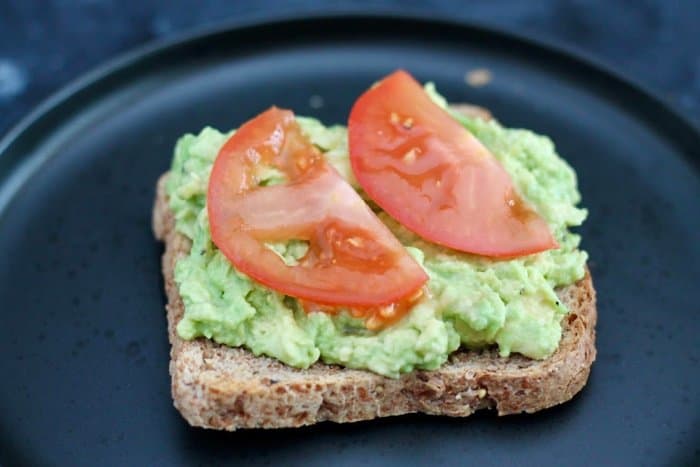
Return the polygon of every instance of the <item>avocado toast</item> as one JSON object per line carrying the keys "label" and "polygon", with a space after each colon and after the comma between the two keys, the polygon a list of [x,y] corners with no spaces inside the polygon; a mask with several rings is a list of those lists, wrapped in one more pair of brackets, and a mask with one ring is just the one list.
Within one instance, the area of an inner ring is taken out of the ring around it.
{"label": "avocado toast", "polygon": [[[183,275],[176,281],[176,261],[191,254],[191,238],[178,231],[163,177],[160,182],[154,215],[154,229],[158,238],[166,242],[163,268],[169,302],[168,309],[169,331],[172,348],[171,371],[175,404],[192,425],[232,430],[237,428],[298,426],[325,420],[344,422],[412,412],[465,416],[479,408],[494,407],[502,414],[537,410],[568,400],[584,385],[594,356],[595,297],[589,273],[577,272],[580,280],[557,290],[558,297],[549,298],[554,315],[541,327],[552,330],[540,337],[540,329],[530,330],[524,325],[507,334],[502,320],[494,331],[475,325],[480,334],[468,330],[461,335],[462,344],[480,350],[455,350],[460,340],[431,357],[408,355],[409,363],[394,367],[372,363],[379,359],[370,354],[368,361],[357,361],[348,356],[343,365],[374,370],[352,369],[317,362],[312,364],[294,361],[295,356],[278,355],[247,343],[259,357],[247,350],[218,344],[209,339],[184,340],[181,336],[197,337],[188,321],[182,322],[187,301],[201,292],[185,291],[185,305],[181,295]],[[216,320],[196,332],[231,345]],[[344,357],[330,346],[321,360],[334,362]],[[511,352],[530,353],[533,359],[514,354],[503,358],[493,346],[484,345],[498,343],[502,356]],[[474,299],[474,291],[464,289],[463,302]],[[286,359],[292,359],[289,363],[299,368],[280,363]],[[576,256],[580,267],[585,256]],[[538,270],[524,269],[535,276]],[[489,310],[488,318],[499,314]],[[271,353],[278,359],[262,356]],[[431,247],[423,246],[421,251],[429,251]]]}

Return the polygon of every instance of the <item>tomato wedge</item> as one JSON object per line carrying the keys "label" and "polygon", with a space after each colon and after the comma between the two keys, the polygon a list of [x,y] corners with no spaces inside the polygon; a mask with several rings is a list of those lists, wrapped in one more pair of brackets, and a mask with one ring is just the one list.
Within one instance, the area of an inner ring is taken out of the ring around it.
{"label": "tomato wedge", "polygon": [[[353,307],[385,306],[416,295],[428,278],[426,274],[389,230],[376,216],[349,184],[327,163],[319,151],[304,137],[291,111],[273,107],[244,124],[222,147],[213,166],[208,187],[207,202],[212,240],[237,269],[259,282],[282,293],[317,304]],[[309,245],[307,252],[295,265],[288,265],[264,243],[293,240],[306,240]],[[257,175],[263,166],[273,167],[286,175],[287,183],[261,187]]]}
{"label": "tomato wedge", "polygon": [[390,75],[359,97],[352,109],[348,125],[351,166],[359,183],[369,196],[390,215],[406,227],[427,240],[456,250],[493,257],[514,257],[558,247],[547,224],[517,193],[509,175],[487,148],[445,111],[432,101],[417,81],[404,71],[399,70]]}

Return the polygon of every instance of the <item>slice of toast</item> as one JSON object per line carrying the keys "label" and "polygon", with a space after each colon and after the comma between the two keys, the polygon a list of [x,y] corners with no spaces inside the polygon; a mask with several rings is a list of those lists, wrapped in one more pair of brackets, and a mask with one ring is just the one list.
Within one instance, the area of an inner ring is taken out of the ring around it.
{"label": "slice of toast", "polygon": [[306,370],[290,367],[270,357],[257,357],[243,348],[231,348],[202,338],[186,342],[177,335],[176,327],[185,310],[173,276],[176,261],[190,252],[190,241],[176,231],[165,191],[166,174],[159,179],[153,215],[153,227],[156,237],[166,243],[162,266],[168,303],[166,307],[171,351],[170,370],[174,405],[192,426],[219,429],[299,427],[327,420],[343,423],[416,412],[452,416],[467,416],[479,409],[495,408],[499,415],[536,411],[568,401],[585,386],[595,354],[595,329],[596,319],[595,292],[589,271],[582,280],[557,292],[570,311],[562,321],[562,337],[558,350],[546,360],[534,360],[518,355],[500,358],[495,348],[478,351],[458,350],[436,371],[414,371],[394,380],[368,371],[350,369],[318,362]]}

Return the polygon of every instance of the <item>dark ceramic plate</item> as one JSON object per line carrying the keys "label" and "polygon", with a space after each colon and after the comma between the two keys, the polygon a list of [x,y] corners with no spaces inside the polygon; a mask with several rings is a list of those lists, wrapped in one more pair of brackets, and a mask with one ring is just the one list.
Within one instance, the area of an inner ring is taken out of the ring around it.
{"label": "dark ceramic plate", "polygon": [[[656,99],[612,74],[560,52],[511,36],[474,27],[415,19],[345,17],[286,21],[217,30],[133,53],[69,87],[35,113],[0,144],[0,461],[4,465],[182,465],[231,463],[294,465],[395,465],[469,463],[475,465],[678,465],[698,462],[700,441],[700,305],[700,165],[698,132]],[[152,237],[149,222],[156,178],[167,169],[176,137],[208,125],[229,129],[274,103],[331,122],[344,122],[354,99],[373,81],[399,66],[409,70],[422,80],[433,80],[451,101],[469,101],[488,107],[507,125],[531,128],[551,136],[563,156],[576,168],[590,217],[581,230],[599,296],[598,358],[586,389],[568,404],[536,414],[503,418],[481,413],[468,419],[410,416],[346,425],[326,424],[303,429],[222,433],[189,428],[171,405],[163,287],[158,260],[163,249]],[[465,84],[465,72],[476,67],[491,70],[493,81],[478,89]]]}

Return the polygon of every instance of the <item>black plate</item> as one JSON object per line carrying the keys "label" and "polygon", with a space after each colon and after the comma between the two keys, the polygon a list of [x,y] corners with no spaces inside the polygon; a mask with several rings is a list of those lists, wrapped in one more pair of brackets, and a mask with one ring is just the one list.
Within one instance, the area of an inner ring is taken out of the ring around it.
{"label": "black plate", "polygon": [[[512,36],[473,27],[414,19],[344,17],[287,21],[215,31],[134,53],[82,80],[46,104],[0,144],[0,376],[0,460],[3,464],[162,465],[233,463],[328,465],[444,463],[562,465],[618,464],[645,465],[692,463],[700,458],[700,370],[698,284],[700,277],[700,138],[697,131],[654,98],[605,71],[554,50]],[[168,168],[174,141],[184,132],[196,131],[207,124],[230,129],[273,103],[329,122],[344,122],[354,98],[373,81],[400,66],[424,80],[432,79],[451,101],[471,101],[489,107],[506,125],[527,127],[552,136],[563,156],[577,169],[585,204],[591,216],[581,230],[599,295],[598,358],[587,387],[572,403],[534,415],[499,418],[489,413],[462,419],[411,416],[347,425],[328,424],[296,430],[220,433],[189,428],[173,408],[169,394],[168,355],[159,260],[162,248],[152,237],[149,221],[156,177]],[[490,69],[494,81],[479,89],[465,85],[464,72],[475,67]]]}

